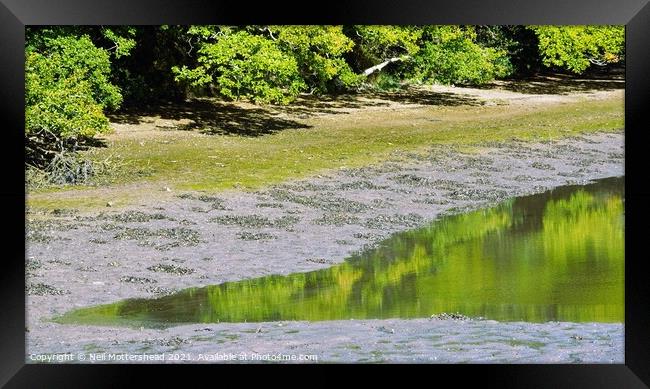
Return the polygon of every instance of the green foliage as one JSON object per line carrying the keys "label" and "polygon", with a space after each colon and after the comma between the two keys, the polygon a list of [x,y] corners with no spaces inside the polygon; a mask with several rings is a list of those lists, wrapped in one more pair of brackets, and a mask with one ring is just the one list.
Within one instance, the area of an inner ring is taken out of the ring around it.
{"label": "green foliage", "polygon": [[46,27],[26,27],[26,48],[41,51],[48,50],[53,40],[62,37],[73,37],[78,39],[85,36],[89,38],[97,48],[103,49],[115,58],[119,58],[128,56],[136,45],[136,35],[138,30],[143,27],[123,26],[100,27],[96,26],[50,26]]}
{"label": "green foliage", "polygon": [[392,91],[396,90],[401,89],[403,85],[401,79],[396,75],[386,72],[380,72],[374,77],[372,86],[374,86],[377,90],[382,91]]}
{"label": "green foliage", "polygon": [[228,33],[221,32],[215,42],[203,43],[198,52],[198,58],[199,66],[194,68],[174,66],[173,70],[178,80],[186,81],[195,86],[205,85],[212,82],[216,85],[220,94],[228,98],[235,99],[246,98],[258,103],[275,103],[286,104],[296,97],[300,90],[304,89],[305,85],[300,76],[296,59],[282,52],[272,40],[243,31]]}
{"label": "green foliage", "polygon": [[111,28],[105,28],[101,30],[102,36],[113,43],[113,46],[108,49],[113,51],[115,58],[120,58],[129,55],[135,46],[137,41],[134,38],[137,30],[133,27],[122,27],[123,31],[119,31]]}
{"label": "green foliage", "polygon": [[505,51],[489,47],[482,47],[475,42],[476,34],[473,29],[464,29],[457,26],[433,26],[426,28],[426,39],[422,48],[414,58],[413,73],[414,78],[423,81],[432,81],[447,84],[481,84],[492,80],[496,77],[503,77],[511,73],[512,68]]}
{"label": "green foliage", "polygon": [[416,54],[421,48],[418,42],[422,35],[423,31],[421,28],[412,26],[354,26],[353,34],[357,37],[358,54],[361,58],[361,62],[362,66],[367,67],[371,66],[390,58]]}
{"label": "green foliage", "polygon": [[513,74],[518,75],[529,75],[539,71],[542,65],[538,52],[538,40],[536,34],[525,26],[517,25],[488,25],[486,26],[475,26],[476,36],[476,43],[484,47],[490,47],[503,52],[506,52],[513,69]]}
{"label": "green foliage", "polygon": [[26,53],[26,136],[45,130],[52,135],[64,139],[83,137],[91,137],[98,133],[108,131],[108,122],[103,113],[104,109],[117,109],[122,99],[119,88],[109,82],[110,68],[109,54],[104,50],[96,47],[89,37],[60,36],[47,41],[45,50],[39,51],[29,47]]}
{"label": "green foliage", "polygon": [[[104,112],[117,109],[122,101],[120,89],[111,82],[111,58],[126,56],[136,42],[121,34],[133,30],[125,27],[122,31],[107,29],[92,31],[86,27],[59,27],[49,29],[27,29],[26,34],[25,75],[25,132],[26,162],[30,167],[27,181],[29,185],[41,186],[45,183],[63,184],[84,182],[97,171],[90,162],[79,157],[76,152],[86,141],[98,134],[109,131],[109,124]],[[109,42],[114,42],[111,47],[103,48],[97,46]],[[97,39],[97,45],[91,36]]]}
{"label": "green foliage", "polygon": [[198,37],[188,34],[188,26],[165,26],[141,26],[136,29],[133,39],[136,43],[129,55],[113,59],[112,64],[112,79],[114,83],[120,86],[124,99],[124,105],[131,107],[157,103],[161,101],[180,100],[186,98],[186,91],[183,85],[178,83],[172,70],[173,66],[187,65],[196,66],[195,56],[196,52],[194,45],[197,41]]}
{"label": "green foliage", "polygon": [[332,80],[337,81],[339,87],[347,89],[357,86],[362,78],[351,69],[343,56],[352,50],[354,42],[344,34],[341,26],[272,26],[267,29],[272,38],[277,40],[279,46],[286,54],[294,56],[298,64],[301,76],[308,87],[323,93],[332,90]]}
{"label": "green foliage", "polygon": [[621,61],[624,56],[624,48],[625,32],[623,26],[532,26],[528,27],[535,32],[539,40],[539,52],[545,65],[565,68],[575,73],[583,73],[591,64],[604,65]]}

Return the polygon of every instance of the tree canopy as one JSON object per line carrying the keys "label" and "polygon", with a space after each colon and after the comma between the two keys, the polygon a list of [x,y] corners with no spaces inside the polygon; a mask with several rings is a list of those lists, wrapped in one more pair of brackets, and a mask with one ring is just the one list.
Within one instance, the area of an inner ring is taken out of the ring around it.
{"label": "tree canopy", "polygon": [[539,40],[539,51],[545,65],[562,67],[577,73],[583,73],[591,64],[602,65],[618,62],[623,59],[625,34],[623,27],[591,26],[532,26],[531,28],[536,34]]}

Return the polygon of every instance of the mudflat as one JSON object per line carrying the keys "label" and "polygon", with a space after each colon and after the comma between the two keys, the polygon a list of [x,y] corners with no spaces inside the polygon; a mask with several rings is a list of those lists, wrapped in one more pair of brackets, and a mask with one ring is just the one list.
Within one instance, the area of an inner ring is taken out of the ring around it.
{"label": "mudflat", "polygon": [[273,274],[287,274],[325,268],[344,261],[351,254],[370,247],[396,232],[424,225],[442,215],[488,206],[512,197],[541,192],[554,187],[624,174],[624,133],[608,131],[541,142],[485,142],[470,151],[452,147],[430,146],[426,152],[394,152],[388,160],[359,168],[340,168],[306,179],[289,181],[257,190],[227,190],[217,194],[187,191],[143,204],[99,211],[64,211],[28,215],[27,246],[27,362],[30,354],[91,353],[187,353],[194,362],[200,356],[214,352],[314,354],[321,361],[472,362],[579,362],[622,363],[624,354],[624,324],[592,323],[508,323],[485,320],[442,318],[292,322],[194,324],[158,329],[58,324],[49,320],[72,309],[124,299],[161,296],[189,287],[210,285]]}

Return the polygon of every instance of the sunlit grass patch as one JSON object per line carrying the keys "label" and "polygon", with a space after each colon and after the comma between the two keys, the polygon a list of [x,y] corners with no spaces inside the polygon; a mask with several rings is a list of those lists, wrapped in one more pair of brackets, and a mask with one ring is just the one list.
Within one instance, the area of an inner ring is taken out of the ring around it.
{"label": "sunlit grass patch", "polygon": [[[393,158],[396,151],[423,152],[433,145],[442,145],[470,151],[487,142],[500,142],[514,140],[541,141],[592,132],[621,130],[624,125],[624,111],[621,98],[602,100],[587,100],[532,108],[507,106],[487,107],[426,107],[417,112],[421,115],[442,118],[438,121],[409,119],[407,115],[392,116],[389,111],[363,116],[363,120],[352,120],[348,118],[316,119],[306,129],[292,129],[257,137],[249,137],[226,135],[207,135],[194,132],[166,132],[164,137],[150,137],[144,142],[137,136],[111,138],[108,148],[96,149],[88,153],[88,157],[99,160],[109,157],[121,160],[120,168],[93,186],[68,187],[31,191],[29,198],[29,206],[47,208],[88,208],[105,207],[109,200],[119,206],[158,195],[165,187],[175,191],[188,190],[216,192],[228,189],[255,189],[291,179],[302,178],[332,169],[360,167]],[[129,185],[138,185],[136,189],[119,189]]]}

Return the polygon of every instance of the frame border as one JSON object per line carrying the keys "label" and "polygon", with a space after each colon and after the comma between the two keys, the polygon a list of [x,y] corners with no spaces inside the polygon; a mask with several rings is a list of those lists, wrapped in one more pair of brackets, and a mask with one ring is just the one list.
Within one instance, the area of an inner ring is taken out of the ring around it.
{"label": "frame border", "polygon": [[[505,0],[456,0],[449,2],[402,1],[397,5],[387,0],[341,4],[327,4],[327,9],[307,13],[303,6],[267,3],[251,7],[243,2],[192,0],[184,2],[169,0],[101,0],[90,3],[77,0],[50,2],[46,0],[0,0],[0,96],[2,117],[9,120],[4,133],[7,146],[0,154],[5,182],[0,188],[0,198],[9,222],[3,240],[11,244],[4,271],[0,272],[3,312],[0,342],[3,352],[0,367],[0,385],[11,387],[60,387],[72,384],[99,387],[120,382],[133,384],[135,374],[147,385],[151,368],[147,365],[43,365],[25,364],[25,273],[24,269],[25,241],[20,226],[24,226],[25,193],[24,180],[24,26],[29,25],[84,25],[97,24],[128,25],[187,24],[256,24],[270,22],[279,24],[458,24],[626,24],[625,157],[627,174],[643,177],[643,157],[649,144],[645,113],[650,96],[650,38],[650,5],[647,0],[578,0],[570,2],[559,0],[517,2]],[[648,297],[650,288],[643,271],[644,259],[631,251],[647,239],[650,194],[641,181],[626,179],[626,263],[625,364],[613,365],[490,365],[472,365],[469,370],[481,369],[480,380],[484,383],[497,383],[502,387],[648,387],[650,383],[650,338],[647,334],[650,324]],[[458,382],[464,382],[469,375],[463,375],[458,365],[444,365],[444,373]],[[439,373],[443,372],[439,365],[426,365]],[[355,365],[362,369],[373,369],[365,365]],[[233,365],[217,365],[222,369]]]}

